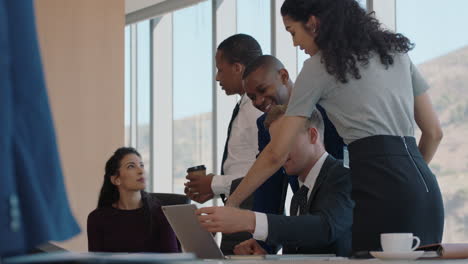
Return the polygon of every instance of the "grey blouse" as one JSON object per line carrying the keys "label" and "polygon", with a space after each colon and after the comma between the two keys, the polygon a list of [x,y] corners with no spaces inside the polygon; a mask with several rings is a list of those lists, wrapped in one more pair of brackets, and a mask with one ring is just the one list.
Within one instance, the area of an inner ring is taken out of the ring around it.
{"label": "grey blouse", "polygon": [[380,61],[380,57],[375,54],[370,58],[368,65],[359,67],[361,79],[355,79],[349,76],[347,83],[342,83],[336,80],[334,76],[327,73],[319,52],[304,62],[303,68],[297,78],[288,107],[286,115],[291,116],[300,116],[309,117],[314,109],[315,104],[319,103],[325,110],[346,144],[350,143],[358,139],[375,135],[414,136],[414,97],[423,93],[428,89],[428,85],[411,61],[407,54],[394,53],[394,64],[386,68]]}

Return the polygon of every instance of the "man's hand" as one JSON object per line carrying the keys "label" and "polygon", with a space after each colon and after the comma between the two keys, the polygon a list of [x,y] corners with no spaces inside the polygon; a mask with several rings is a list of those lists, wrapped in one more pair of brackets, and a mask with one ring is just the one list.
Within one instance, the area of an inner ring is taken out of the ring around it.
{"label": "man's hand", "polygon": [[196,210],[196,214],[200,223],[204,228],[210,232],[221,232],[227,234],[246,231],[253,233],[255,229],[255,214],[251,211],[228,207],[207,207]]}
{"label": "man's hand", "polygon": [[202,194],[194,193],[190,192],[188,187],[185,187],[184,191],[187,197],[192,200],[198,203],[202,204],[211,199],[215,196],[214,195],[213,193],[209,194]]}
{"label": "man's hand", "polygon": [[199,175],[188,175],[187,174],[186,179],[190,181],[183,184],[188,188],[190,193],[195,194],[204,195],[209,194],[213,194],[213,192],[211,186],[212,181],[214,174],[209,174],[205,176]]}
{"label": "man's hand", "polygon": [[267,253],[258,243],[255,239],[252,238],[250,239],[240,243],[234,247],[234,254],[239,255],[266,255]]}

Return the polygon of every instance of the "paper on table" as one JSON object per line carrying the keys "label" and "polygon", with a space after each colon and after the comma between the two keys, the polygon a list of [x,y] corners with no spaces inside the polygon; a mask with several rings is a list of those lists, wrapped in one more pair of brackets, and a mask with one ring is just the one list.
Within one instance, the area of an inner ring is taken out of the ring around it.
{"label": "paper on table", "polygon": [[[454,243],[448,244],[450,243],[444,244],[435,244],[425,245],[418,248],[417,250],[421,250],[437,252],[435,258],[448,259],[464,259],[468,258],[468,244],[466,243],[457,243],[459,244]],[[425,257],[426,253],[423,257]]]}

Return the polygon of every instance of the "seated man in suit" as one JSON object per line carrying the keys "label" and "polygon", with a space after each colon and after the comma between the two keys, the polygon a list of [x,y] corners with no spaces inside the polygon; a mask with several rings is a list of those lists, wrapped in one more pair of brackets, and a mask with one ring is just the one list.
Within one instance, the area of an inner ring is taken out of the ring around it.
{"label": "seated man in suit", "polygon": [[[334,253],[339,256],[349,256],[351,249],[351,234],[353,202],[350,197],[351,189],[351,182],[349,170],[343,167],[342,163],[334,158],[326,152],[323,143],[323,122],[319,112],[315,110],[303,132],[296,140],[295,144],[284,166],[287,174],[297,174],[301,186],[299,190],[295,193],[291,202],[291,216],[258,213],[229,207],[210,207],[198,209],[199,221],[208,231],[228,233],[247,231],[253,234],[253,239],[242,242],[235,249],[235,254],[265,254],[265,252],[254,239],[264,241],[270,245],[282,245],[284,253],[292,254],[296,253],[309,254]],[[269,129],[272,137],[277,137],[282,117],[286,110],[285,106],[280,105],[272,107],[264,123]]]}

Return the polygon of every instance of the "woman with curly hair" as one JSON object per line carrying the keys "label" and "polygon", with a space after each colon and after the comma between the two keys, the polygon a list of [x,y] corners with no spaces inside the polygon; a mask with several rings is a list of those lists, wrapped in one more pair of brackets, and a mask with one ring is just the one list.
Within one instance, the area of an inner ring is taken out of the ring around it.
{"label": "woman with curly hair", "polygon": [[[380,249],[380,233],[410,232],[419,237],[422,244],[441,242],[444,222],[443,203],[437,180],[427,165],[434,155],[442,137],[441,128],[427,92],[428,86],[406,53],[414,46],[405,36],[382,29],[380,23],[359,6],[355,0],[287,0],[282,4],[281,12],[286,29],[292,36],[294,44],[310,55],[297,78],[282,126],[282,137],[274,138],[261,154],[237,189],[230,197],[227,204],[235,207],[262,183],[286,161],[294,139],[318,103],[323,106],[340,135],[348,145],[353,188],[352,197],[356,203],[353,219],[353,251]],[[414,137],[415,122],[422,132],[418,146]]]}
{"label": "woman with curly hair", "polygon": [[162,211],[160,203],[143,190],[146,186],[145,179],[145,171],[141,156],[134,148],[123,147],[116,150],[106,164],[105,169],[104,182],[100,192],[97,208],[89,214],[87,223],[88,241],[88,251],[103,252],[179,252],[177,241],[174,233]]}

